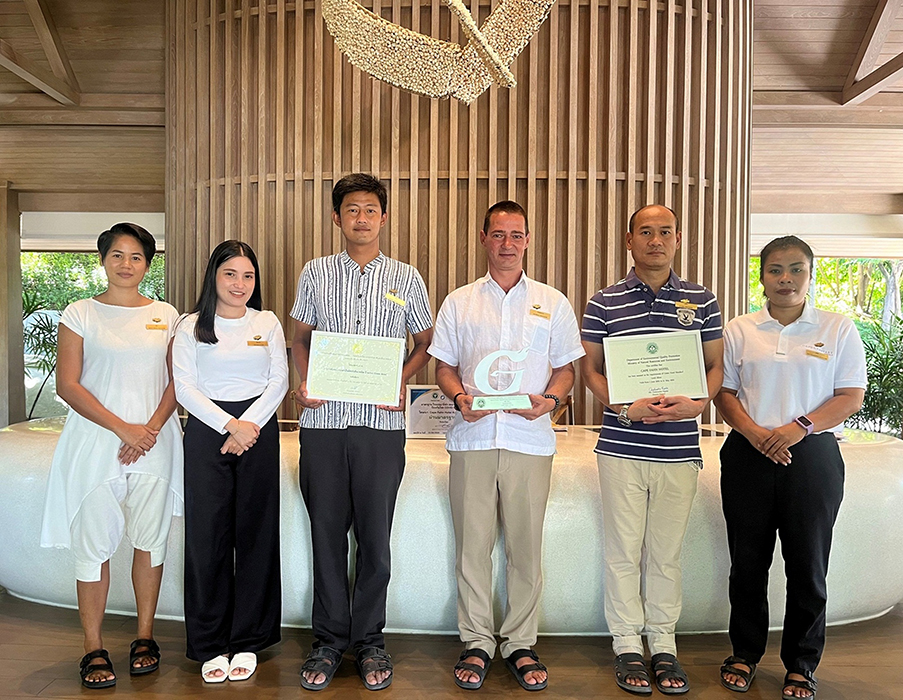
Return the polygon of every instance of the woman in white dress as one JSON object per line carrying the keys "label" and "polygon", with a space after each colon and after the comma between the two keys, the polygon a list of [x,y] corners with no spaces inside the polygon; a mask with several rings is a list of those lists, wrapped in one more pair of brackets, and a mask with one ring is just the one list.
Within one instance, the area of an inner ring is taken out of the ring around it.
{"label": "woman in white dress", "polygon": [[206,683],[247,680],[257,666],[256,652],[280,641],[281,607],[281,581],[279,527],[279,494],[280,466],[278,426],[275,413],[288,388],[287,351],[282,327],[273,312],[261,310],[259,268],[253,250],[245,243],[230,239],[217,246],[210,257],[196,309],[179,323],[173,344],[173,370],[178,400],[189,413],[184,436],[186,504],[185,531],[185,615],[188,657],[202,663],[201,675]]}
{"label": "woman in white dress", "polygon": [[178,312],[170,305],[144,297],[138,290],[156,251],[154,237],[140,226],[123,222],[100,234],[97,245],[108,280],[108,290],[95,297],[74,302],[63,311],[58,333],[57,393],[71,407],[53,458],[48,484],[41,540],[42,546],[70,548],[74,556],[79,611],[85,637],[80,673],[84,687],[101,688],[116,684],[116,676],[102,640],[102,624],[110,581],[109,560],[125,534],[134,549],[132,572],[138,619],[137,637],[130,649],[130,675],[141,675],[155,671],[159,667],[160,650],[153,638],[153,626],[172,515],[182,514],[181,434],[167,353]]}

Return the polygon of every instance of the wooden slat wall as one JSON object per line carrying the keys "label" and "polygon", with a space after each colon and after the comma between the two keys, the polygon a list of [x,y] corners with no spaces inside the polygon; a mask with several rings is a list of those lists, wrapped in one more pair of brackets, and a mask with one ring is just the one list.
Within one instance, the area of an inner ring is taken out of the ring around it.
{"label": "wooden slat wall", "polygon": [[[485,209],[495,200],[512,197],[527,207],[533,238],[526,263],[528,274],[565,292],[579,317],[590,295],[624,276],[630,262],[623,235],[630,212],[648,202],[663,202],[679,210],[685,245],[676,264],[679,272],[714,289],[728,317],[741,313],[745,303],[748,209],[752,15],[750,0],[661,0],[650,14],[648,0],[559,0],[545,25],[513,66],[519,87],[510,91],[492,88],[471,106],[417,97],[368,78],[338,54],[321,18],[318,1],[167,0],[168,67],[167,254],[169,297],[181,310],[192,307],[209,250],[230,235],[254,244],[261,259],[264,300],[291,329],[289,315],[298,274],[307,259],[341,250],[341,236],[330,220],[330,191],[335,180],[353,170],[373,172],[390,187],[389,226],[383,241],[383,252],[418,266],[427,283],[435,311],[448,292],[486,272],[477,236]],[[457,23],[439,0],[365,0],[366,5],[385,18],[449,41],[463,41]],[[601,413],[581,384],[574,390],[578,422],[599,422]],[[494,0],[475,0],[472,9],[480,22],[488,16]],[[417,379],[432,382],[432,368]]]}

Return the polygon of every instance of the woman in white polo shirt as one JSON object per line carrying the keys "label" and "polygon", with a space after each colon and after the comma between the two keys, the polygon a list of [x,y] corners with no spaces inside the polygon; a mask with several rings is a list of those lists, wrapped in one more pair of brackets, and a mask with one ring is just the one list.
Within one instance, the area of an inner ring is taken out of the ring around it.
{"label": "woman in white polo shirt", "polygon": [[787,580],[787,597],[780,657],[786,668],[782,694],[784,698],[813,698],[817,689],[815,674],[825,643],[826,577],[833,527],[843,495],[844,464],[836,441],[844,420],[860,409],[867,381],[864,350],[855,325],[845,316],[816,309],[806,298],[813,269],[813,252],[805,242],[791,235],[773,240],[761,251],[761,280],[768,303],[760,311],[733,319],[725,328],[724,386],[715,402],[732,429],[721,451],[721,489],[731,562],[729,592],[731,611],[729,631],[733,652],[721,668],[722,685],[740,693],[748,690],[766,646],[769,621],[767,590],[776,534],[780,536]]}
{"label": "woman in white polo shirt", "polygon": [[195,311],[179,324],[173,344],[173,371],[177,398],[189,413],[185,431],[185,613],[188,657],[201,662],[204,682],[240,681],[249,678],[257,667],[256,652],[280,641],[281,593],[279,526],[279,437],[275,412],[287,389],[287,353],[282,327],[273,312],[261,310],[259,267],[253,250],[245,243],[230,239],[217,246],[211,255]]}

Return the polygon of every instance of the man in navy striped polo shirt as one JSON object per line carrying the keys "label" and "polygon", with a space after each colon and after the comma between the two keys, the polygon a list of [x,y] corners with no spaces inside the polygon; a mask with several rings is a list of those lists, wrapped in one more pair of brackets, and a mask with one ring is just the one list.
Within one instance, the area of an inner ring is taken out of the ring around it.
{"label": "man in navy striped polo shirt", "polygon": [[[380,253],[380,233],[387,221],[387,191],[380,181],[370,175],[357,173],[341,178],[333,188],[333,222],[341,229],[346,248],[340,253],[308,261],[300,276],[296,300],[290,315],[296,320],[291,354],[302,381],[293,398],[304,409],[301,416],[299,483],[311,522],[314,597],[312,619],[315,645],[301,669],[303,688],[320,691],[329,684],[346,649],[355,652],[359,676],[370,691],[386,687],[392,682],[392,662],[385,650],[383,630],[386,620],[387,588],[390,576],[390,534],[396,499],[405,466],[404,401],[395,407],[309,398],[306,383],[312,331],[404,338],[410,333],[414,342],[402,368],[402,394],[407,381],[427,363],[433,323],[425,285],[417,269]],[[353,592],[348,578],[348,532],[353,527],[358,547]]]}
{"label": "man in navy striped polo shirt", "polygon": [[[670,269],[682,239],[678,219],[670,208],[651,204],[633,213],[625,240],[635,263],[625,279],[596,293],[586,305],[581,334],[586,353],[581,368],[587,385],[604,406],[603,423],[596,449],[602,497],[606,568],[604,612],[613,640],[617,685],[634,694],[650,694],[652,690],[643,655],[642,633],[646,633],[656,685],[665,693],[676,694],[689,690],[688,681],[676,658],[675,628],[681,609],[681,549],[702,463],[697,418],[721,387],[723,346],[720,309],[714,295],[707,288],[681,279]],[[603,337],[698,330],[701,335],[709,398],[695,400],[685,396],[653,396],[622,405],[611,403],[605,371]],[[640,563],[645,553],[645,582]]]}

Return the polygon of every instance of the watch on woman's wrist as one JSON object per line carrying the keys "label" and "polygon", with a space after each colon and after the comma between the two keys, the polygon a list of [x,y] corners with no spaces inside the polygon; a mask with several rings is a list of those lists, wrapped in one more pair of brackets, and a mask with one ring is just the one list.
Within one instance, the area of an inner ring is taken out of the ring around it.
{"label": "watch on woman's wrist", "polygon": [[806,437],[812,434],[814,430],[814,424],[806,415],[802,415],[793,420],[795,423],[801,427],[806,431]]}

